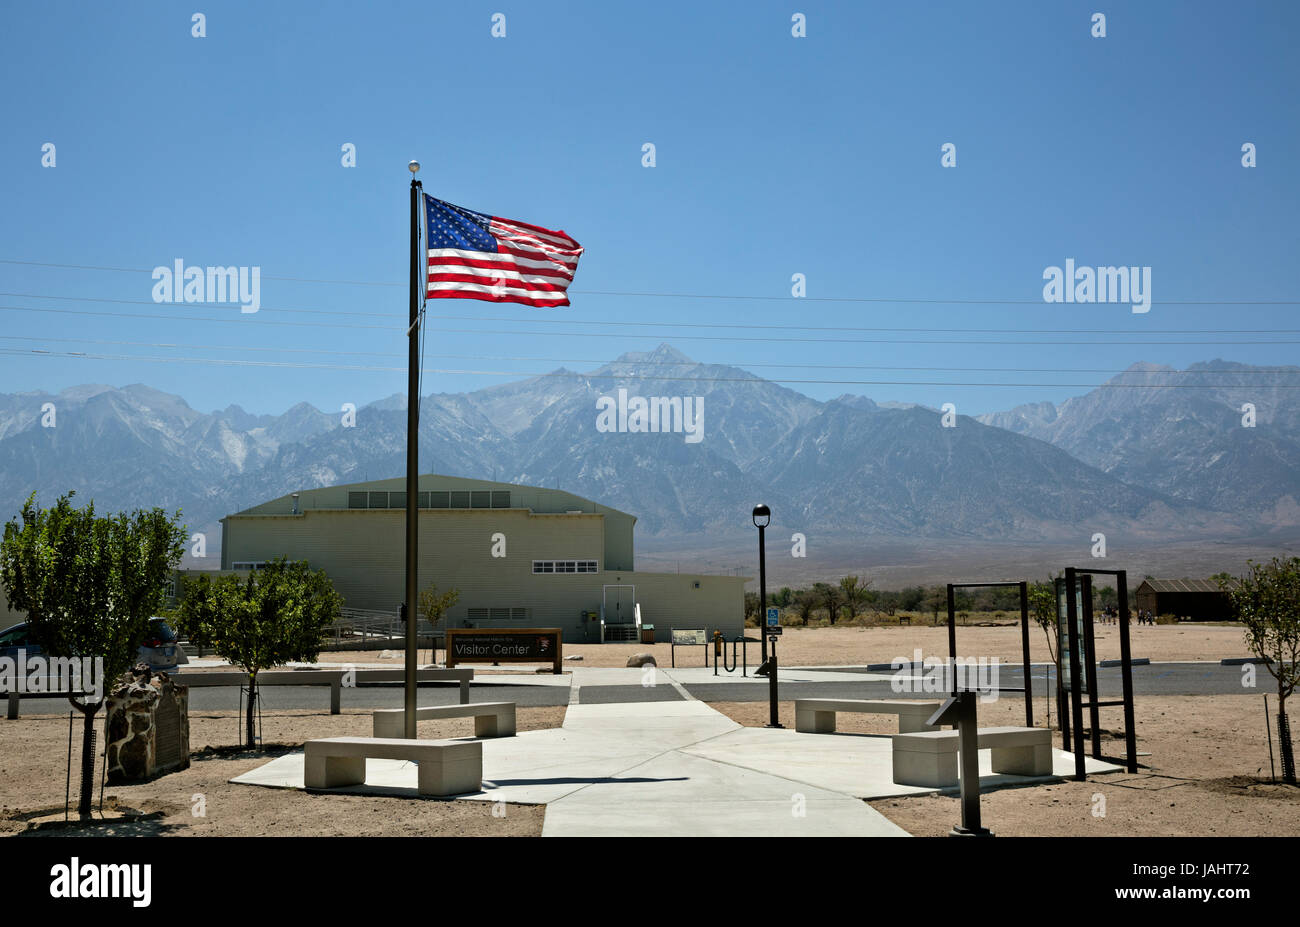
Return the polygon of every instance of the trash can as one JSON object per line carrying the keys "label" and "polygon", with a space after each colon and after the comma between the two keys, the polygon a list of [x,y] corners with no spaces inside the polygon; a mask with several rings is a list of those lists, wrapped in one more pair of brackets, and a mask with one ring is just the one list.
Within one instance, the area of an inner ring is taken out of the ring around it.
{"label": "trash can", "polygon": [[640,639],[642,643],[653,644],[655,640],[654,626],[650,624],[643,624],[641,627],[641,637]]}

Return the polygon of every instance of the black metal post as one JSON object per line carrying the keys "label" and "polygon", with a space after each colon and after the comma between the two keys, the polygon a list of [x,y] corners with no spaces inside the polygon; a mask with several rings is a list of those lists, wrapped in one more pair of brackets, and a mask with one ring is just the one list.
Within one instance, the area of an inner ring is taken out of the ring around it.
{"label": "black metal post", "polygon": [[[407,604],[404,709],[404,738],[416,739],[417,677],[418,576],[417,572],[418,534],[418,454],[419,398],[419,321],[420,299],[424,283],[419,250],[419,225],[422,190],[420,182],[413,177],[410,190],[410,277],[408,347],[408,392],[405,537],[405,589],[404,600]],[[412,161],[412,174],[419,165]]]}
{"label": "black metal post", "polygon": [[765,556],[765,526],[758,525],[759,537],[760,595],[760,605],[758,625],[760,630],[761,650],[761,660],[765,663],[768,657],[767,648],[767,640],[765,632],[766,614]]}
{"label": "black metal post", "polygon": [[1128,606],[1126,570],[1117,572],[1117,590],[1120,602],[1120,631],[1121,663],[1124,707],[1127,772],[1137,773],[1136,743],[1132,675],[1131,650],[1129,628],[1130,615]]}
{"label": "black metal post", "polygon": [[957,654],[955,624],[955,584],[947,584],[947,591],[949,662],[948,669],[951,680],[951,694],[955,697],[958,693],[956,667]]}
{"label": "black metal post", "polygon": [[767,728],[783,728],[778,719],[778,663],[776,651],[776,638],[773,636],[771,653],[769,659],[769,721]]}
{"label": "black metal post", "polygon": [[951,830],[949,836],[993,836],[992,832],[982,826],[980,806],[980,790],[978,748],[978,731],[976,701],[977,693],[969,690],[962,690],[947,699],[939,709],[927,720],[930,725],[955,725],[958,729],[960,773],[960,792],[962,823]]}
{"label": "black metal post", "polygon": [[1032,667],[1030,653],[1029,616],[1028,599],[1028,585],[1027,581],[1020,581],[1019,586],[1021,617],[1023,676],[1025,683],[1025,697],[1026,727],[1033,727],[1032,688]]}
{"label": "black metal post", "polygon": [[1081,687],[1079,649],[1080,642],[1077,624],[1079,617],[1078,607],[1079,603],[1075,593],[1076,583],[1080,584],[1085,595],[1090,593],[1090,576],[1078,577],[1075,568],[1067,568],[1065,578],[1067,614],[1067,630],[1070,655],[1070,690],[1075,762],[1075,778],[1080,781],[1086,780]]}

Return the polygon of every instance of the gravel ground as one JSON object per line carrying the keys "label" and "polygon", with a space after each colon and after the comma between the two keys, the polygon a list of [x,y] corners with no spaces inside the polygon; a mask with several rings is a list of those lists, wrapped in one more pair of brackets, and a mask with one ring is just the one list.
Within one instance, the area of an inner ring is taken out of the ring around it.
{"label": "gravel ground", "polygon": [[[319,794],[230,784],[228,780],[300,746],[305,740],[333,736],[370,736],[372,719],[370,711],[345,711],[339,715],[289,711],[263,713],[264,750],[256,753],[229,746],[237,741],[239,720],[233,712],[191,714],[191,767],[145,783],[104,788],[104,812],[91,827],[66,827],[58,787],[66,777],[67,718],[33,717],[0,722],[5,749],[0,754],[0,835],[52,835],[71,833],[114,835],[155,834],[191,836],[540,836],[544,806],[497,805],[482,802]],[[565,707],[519,708],[517,722],[520,731],[560,726]],[[472,718],[420,722],[419,736],[427,739],[473,735]],[[75,815],[80,724],[74,728],[72,820]]]}

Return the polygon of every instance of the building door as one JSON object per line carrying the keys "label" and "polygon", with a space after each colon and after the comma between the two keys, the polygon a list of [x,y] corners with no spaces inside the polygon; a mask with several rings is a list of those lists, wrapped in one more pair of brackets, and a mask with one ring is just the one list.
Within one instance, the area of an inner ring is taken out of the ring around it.
{"label": "building door", "polygon": [[603,603],[604,611],[604,619],[607,625],[612,624],[620,624],[633,625],[635,620],[635,585],[605,585]]}

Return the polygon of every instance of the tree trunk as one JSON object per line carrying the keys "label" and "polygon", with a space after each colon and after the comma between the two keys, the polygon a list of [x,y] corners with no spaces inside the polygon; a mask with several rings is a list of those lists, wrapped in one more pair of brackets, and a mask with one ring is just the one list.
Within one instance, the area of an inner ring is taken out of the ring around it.
{"label": "tree trunk", "polygon": [[257,695],[256,680],[256,673],[249,673],[249,695],[246,712],[246,746],[250,749],[256,749],[257,745],[255,730],[255,703]]}
{"label": "tree trunk", "polygon": [[85,705],[79,704],[70,698],[70,703],[83,713],[83,738],[81,762],[80,791],[78,809],[79,817],[84,820],[90,817],[93,796],[94,774],[96,762],[96,741],[95,718],[100,703]]}
{"label": "tree trunk", "polygon": [[1285,703],[1286,695],[1279,690],[1279,701],[1278,712],[1276,721],[1279,741],[1279,749],[1284,782],[1293,785],[1297,785],[1297,779],[1293,748],[1289,727],[1289,721],[1285,709]]}

